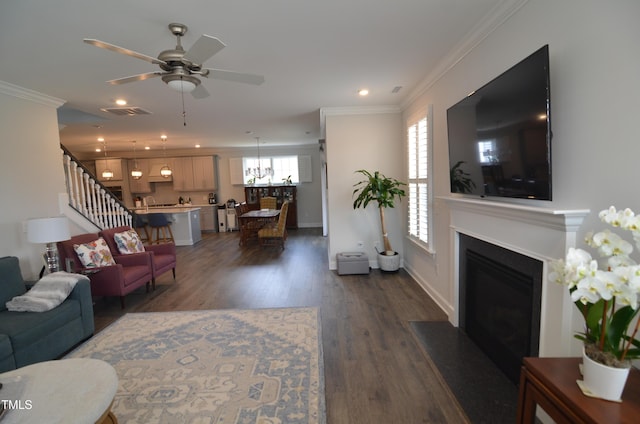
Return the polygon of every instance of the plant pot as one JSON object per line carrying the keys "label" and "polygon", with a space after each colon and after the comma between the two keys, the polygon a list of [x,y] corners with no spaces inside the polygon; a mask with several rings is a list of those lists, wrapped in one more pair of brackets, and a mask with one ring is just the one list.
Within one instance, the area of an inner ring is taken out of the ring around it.
{"label": "plant pot", "polygon": [[393,255],[387,255],[383,253],[378,253],[378,262],[379,266],[382,271],[393,272],[398,270],[400,266],[400,255],[395,251]]}
{"label": "plant pot", "polygon": [[583,348],[583,362],[582,369],[584,386],[596,397],[607,400],[614,401],[621,401],[621,396],[623,391],[629,374],[630,368],[617,368],[604,365],[597,362],[588,357]]}

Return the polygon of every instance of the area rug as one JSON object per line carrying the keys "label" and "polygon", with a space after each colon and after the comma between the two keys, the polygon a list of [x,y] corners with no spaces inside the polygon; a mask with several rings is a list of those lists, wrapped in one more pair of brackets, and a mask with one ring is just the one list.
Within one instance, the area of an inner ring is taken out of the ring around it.
{"label": "area rug", "polygon": [[192,311],[184,312],[128,313],[67,356],[101,359],[113,365],[119,377],[119,388],[114,400],[112,410],[120,423],[167,423],[264,424],[325,423],[324,379],[320,321],[317,308],[284,308],[278,309]]}

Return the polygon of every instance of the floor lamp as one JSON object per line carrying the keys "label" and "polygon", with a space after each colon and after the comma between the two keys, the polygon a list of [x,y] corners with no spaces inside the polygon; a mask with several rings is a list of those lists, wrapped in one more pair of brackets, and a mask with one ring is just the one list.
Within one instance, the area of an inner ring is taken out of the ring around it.
{"label": "floor lamp", "polygon": [[49,272],[52,273],[59,270],[59,260],[56,242],[70,239],[69,223],[66,217],[62,216],[58,217],[52,217],[31,219],[27,221],[27,237],[29,242],[34,243],[46,243],[46,250],[44,256]]}

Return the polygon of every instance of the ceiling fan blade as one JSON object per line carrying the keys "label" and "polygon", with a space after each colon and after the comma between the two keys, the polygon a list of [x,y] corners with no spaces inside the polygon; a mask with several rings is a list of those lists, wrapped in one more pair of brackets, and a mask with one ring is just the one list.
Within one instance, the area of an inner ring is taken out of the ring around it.
{"label": "ceiling fan blade", "polygon": [[191,93],[194,98],[199,99],[205,98],[209,96],[210,95],[206,88],[205,88],[203,84],[199,84]]}
{"label": "ceiling fan blade", "polygon": [[131,76],[107,81],[110,84],[114,85],[118,85],[136,81],[140,81],[160,76],[164,75],[165,73],[157,71],[158,72],[152,72],[141,74]]}
{"label": "ceiling fan blade", "polygon": [[202,71],[208,71],[208,74],[203,72],[202,76],[209,77],[216,79],[226,80],[236,82],[249,84],[256,85],[260,85],[265,81],[264,76],[253,74],[241,73],[233,71],[224,70],[218,69],[207,69]]}
{"label": "ceiling fan blade", "polygon": [[202,64],[225,47],[227,46],[221,41],[218,38],[203,34],[184,55],[183,59],[195,64]]}
{"label": "ceiling fan blade", "polygon": [[166,64],[165,62],[156,58],[146,55],[124,48],[105,42],[99,40],[93,39],[83,39],[85,43],[126,55],[143,60],[155,64]]}

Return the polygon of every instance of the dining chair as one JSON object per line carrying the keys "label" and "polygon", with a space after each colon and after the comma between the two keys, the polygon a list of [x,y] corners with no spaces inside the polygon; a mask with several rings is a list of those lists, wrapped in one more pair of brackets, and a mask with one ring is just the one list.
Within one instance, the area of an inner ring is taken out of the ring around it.
{"label": "dining chair", "polygon": [[251,210],[245,201],[236,206],[236,212],[238,219],[240,234],[239,246],[243,246],[248,240],[252,239],[257,238],[257,232],[264,224],[263,222],[258,220],[252,219],[242,219],[241,216],[245,213]]}
{"label": "dining chair", "polygon": [[268,196],[260,198],[260,208],[263,209],[277,209],[277,197]]}
{"label": "dining chair", "polygon": [[265,226],[258,231],[258,236],[261,246],[272,245],[279,245],[284,250],[287,233],[286,225],[289,202],[285,201],[281,208],[278,221],[275,225],[269,225]]}

